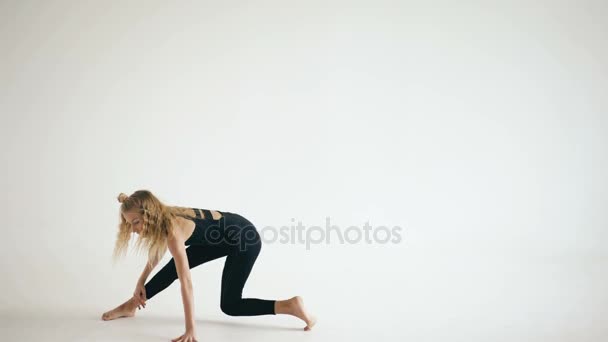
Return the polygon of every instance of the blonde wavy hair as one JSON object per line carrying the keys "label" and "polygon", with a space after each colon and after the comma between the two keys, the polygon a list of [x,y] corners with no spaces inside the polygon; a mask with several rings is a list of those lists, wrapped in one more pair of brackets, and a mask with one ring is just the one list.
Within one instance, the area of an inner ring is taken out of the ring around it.
{"label": "blonde wavy hair", "polygon": [[135,249],[139,252],[143,249],[147,250],[148,254],[148,263],[155,264],[162,259],[168,247],[167,242],[168,238],[174,231],[173,223],[177,216],[193,217],[189,208],[176,206],[168,206],[161,202],[157,197],[147,190],[139,190],[130,195],[120,193],[117,198],[121,204],[119,213],[120,221],[113,256],[114,263],[120,258],[125,256],[133,231],[130,223],[124,218],[123,213],[134,211],[138,212],[142,215],[143,221],[142,229],[135,243]]}

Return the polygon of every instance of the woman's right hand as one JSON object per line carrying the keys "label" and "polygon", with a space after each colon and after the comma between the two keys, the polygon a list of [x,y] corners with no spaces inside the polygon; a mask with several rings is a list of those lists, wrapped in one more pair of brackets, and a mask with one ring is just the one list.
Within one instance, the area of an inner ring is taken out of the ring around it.
{"label": "woman's right hand", "polygon": [[141,309],[141,307],[145,307],[146,303],[144,302],[148,299],[146,297],[146,292],[144,284],[140,282],[138,282],[134,291],[133,295],[137,300],[138,304],[138,308]]}

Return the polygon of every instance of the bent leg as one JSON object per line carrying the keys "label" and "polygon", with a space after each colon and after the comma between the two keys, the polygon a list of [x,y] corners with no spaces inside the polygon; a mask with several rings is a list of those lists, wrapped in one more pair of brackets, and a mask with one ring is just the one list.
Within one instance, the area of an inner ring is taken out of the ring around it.
{"label": "bent leg", "polygon": [[242,298],[242,291],[261,248],[261,242],[253,245],[249,245],[246,251],[239,251],[235,249],[227,256],[222,276],[221,297],[221,310],[228,315],[235,316],[250,316],[275,314],[275,300],[269,300],[253,298]]}
{"label": "bent leg", "polygon": [[[148,281],[145,285],[146,295],[147,299],[150,299],[173,283],[178,277],[175,265],[175,261],[172,257],[171,260]],[[186,252],[190,269],[204,263],[227,255],[227,249],[214,245],[206,246],[192,245],[186,248]]]}

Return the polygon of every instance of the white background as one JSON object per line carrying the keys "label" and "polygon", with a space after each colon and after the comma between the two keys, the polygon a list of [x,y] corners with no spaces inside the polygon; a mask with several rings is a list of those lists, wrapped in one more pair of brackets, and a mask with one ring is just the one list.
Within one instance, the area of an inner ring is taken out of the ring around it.
{"label": "white background", "polygon": [[300,294],[319,321],[313,332],[300,332],[301,322],[288,316],[229,317],[218,308],[223,258],[192,270],[199,340],[266,340],[553,341],[602,341],[608,337],[606,277],[608,130],[608,7],[605,1],[212,1],[0,1],[0,139],[3,164],[0,197],[3,213],[0,295],[0,338],[75,340],[167,340],[183,333],[183,312],[177,282],[153,299],[135,318],[102,323],[100,315],[130,297],[143,266],[145,256],[132,254],[114,267],[111,258],[118,221],[117,193],[148,189],[166,203],[241,213],[258,226],[325,225],[326,216],[342,228],[365,224],[403,227],[400,244],[316,244],[307,250],[303,244],[265,244],[244,290],[246,296],[278,300]]}

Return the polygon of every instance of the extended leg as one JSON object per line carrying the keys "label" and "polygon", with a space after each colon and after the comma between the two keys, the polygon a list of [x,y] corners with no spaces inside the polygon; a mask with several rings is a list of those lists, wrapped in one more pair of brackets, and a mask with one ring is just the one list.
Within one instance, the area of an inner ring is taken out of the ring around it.
{"label": "extended leg", "polygon": [[[170,261],[145,284],[146,294],[146,298],[150,299],[173,283],[178,277],[173,257]],[[218,246],[213,245],[207,246],[191,245],[186,250],[188,260],[190,269],[204,263],[227,255],[227,250]]]}

